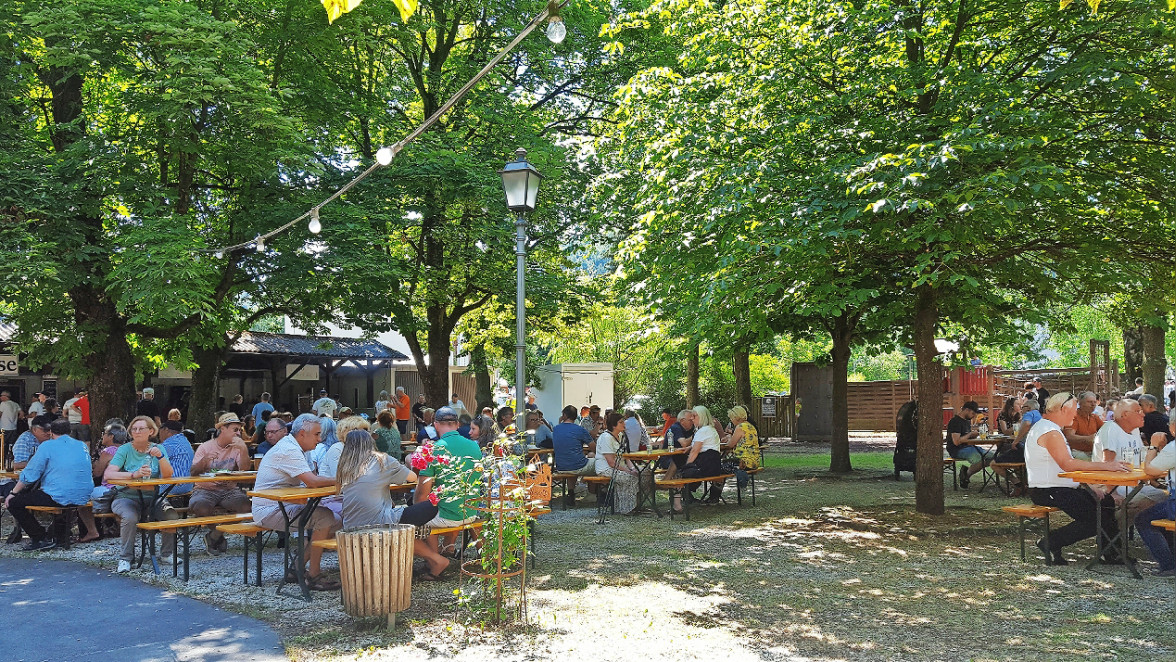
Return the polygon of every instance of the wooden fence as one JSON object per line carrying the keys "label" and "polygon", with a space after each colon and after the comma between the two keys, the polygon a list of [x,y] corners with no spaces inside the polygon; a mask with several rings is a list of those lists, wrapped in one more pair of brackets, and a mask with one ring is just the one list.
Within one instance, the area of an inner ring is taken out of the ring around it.
{"label": "wooden fence", "polygon": [[[776,396],[776,416],[769,418],[762,417],[762,398],[753,398],[750,407],[749,416],[758,424],[758,432],[761,438],[780,437],[794,438],[795,422],[795,412],[793,396],[789,395]],[[725,411],[719,414],[725,419]]]}

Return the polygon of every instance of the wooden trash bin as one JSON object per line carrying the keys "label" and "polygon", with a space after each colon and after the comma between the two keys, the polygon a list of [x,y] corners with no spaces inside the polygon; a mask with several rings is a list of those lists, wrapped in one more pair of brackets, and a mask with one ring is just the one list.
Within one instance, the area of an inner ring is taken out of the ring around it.
{"label": "wooden trash bin", "polygon": [[353,618],[387,617],[389,630],[395,627],[396,614],[409,608],[411,601],[413,549],[415,526],[398,524],[388,526],[366,527],[336,532],[336,538],[342,589],[342,601],[345,612]]}

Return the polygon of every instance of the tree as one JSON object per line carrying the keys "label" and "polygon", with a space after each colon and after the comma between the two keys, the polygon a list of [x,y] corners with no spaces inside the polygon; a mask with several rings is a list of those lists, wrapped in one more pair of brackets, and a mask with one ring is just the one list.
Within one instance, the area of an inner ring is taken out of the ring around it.
{"label": "tree", "polygon": [[[626,172],[640,224],[633,245],[649,242],[658,223],[686,223],[681,264],[690,267],[697,245],[709,250],[711,271],[737,285],[699,288],[730,306],[733,292],[762,302],[798,286],[821,285],[831,263],[859,280],[847,293],[810,291],[818,317],[830,322],[860,303],[870,312],[907,311],[900,339],[913,343],[920,376],[918,400],[937,404],[920,410],[916,508],[925,513],[943,512],[939,409],[942,369],[933,340],[946,325],[964,328],[979,342],[992,337],[1008,313],[1037,322],[1044,302],[1058,299],[1054,282],[1125,270],[1124,252],[1136,259],[1170,243],[1170,140],[1171,118],[1165,99],[1148,80],[1169,78],[1164,65],[1171,33],[1143,4],[1125,3],[1096,18],[1025,2],[775,2],[755,0],[718,6],[700,2],[663,2],[617,30],[670,14],[668,30],[684,44],[678,67],[643,71],[624,90],[616,138],[638,143],[608,165]],[[745,267],[757,249],[764,278]],[[671,299],[684,293],[662,285],[656,294]]]}

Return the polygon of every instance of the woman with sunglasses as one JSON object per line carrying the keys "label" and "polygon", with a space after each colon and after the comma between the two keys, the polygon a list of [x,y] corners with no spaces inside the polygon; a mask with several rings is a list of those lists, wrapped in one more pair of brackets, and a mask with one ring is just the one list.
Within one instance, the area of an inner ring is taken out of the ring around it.
{"label": "woman with sunglasses", "polygon": [[[118,448],[104,473],[104,481],[151,478],[172,478],[173,470],[164,447],[152,440],[158,431],[158,427],[152,418],[140,415],[134,418],[127,428],[132,440]],[[138,536],[137,526],[142,515],[143,506],[152,504],[156,501],[153,489],[142,490],[120,486],[117,491],[111,509],[120,519],[121,552],[116,572],[128,572],[134,559],[135,540]],[[155,521],[179,519],[179,515],[164,498],[156,505],[153,514]],[[171,565],[174,551],[175,535],[164,533],[162,537],[161,564]]]}
{"label": "woman with sunglasses", "polygon": [[[1112,540],[1118,530],[1114,513],[1115,505],[1111,494],[1104,495],[1099,502],[1076,481],[1058,476],[1063,472],[1084,470],[1129,471],[1130,465],[1120,461],[1094,462],[1075,459],[1061,430],[1072,425],[1078,406],[1076,398],[1068,392],[1052,395],[1047,401],[1042,419],[1034,424],[1025,438],[1025,460],[1030,497],[1034,504],[1059,508],[1073,519],[1071,523],[1051,531],[1049,550],[1045,546],[1044,539],[1038,541],[1037,545],[1045,555],[1047,565],[1064,565],[1068,563],[1062,554],[1063,548],[1099,534],[1097,524],[1098,508],[1102,508],[1102,535]],[[1117,552],[1107,551],[1102,559],[1108,563],[1120,563]]]}

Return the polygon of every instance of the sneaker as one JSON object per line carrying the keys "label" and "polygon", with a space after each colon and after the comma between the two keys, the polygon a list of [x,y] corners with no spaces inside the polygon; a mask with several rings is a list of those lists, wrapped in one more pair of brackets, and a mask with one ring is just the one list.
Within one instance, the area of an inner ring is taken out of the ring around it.
{"label": "sneaker", "polygon": [[207,553],[212,556],[219,556],[224,552],[220,547],[220,541],[213,540],[210,533],[206,533],[204,536],[205,548]]}
{"label": "sneaker", "polygon": [[216,545],[217,550],[221,553],[228,552],[228,542],[226,537],[222,536],[219,541]]}
{"label": "sneaker", "polygon": [[121,574],[129,572],[131,569],[131,562],[124,560],[120,560],[118,563],[116,572]]}
{"label": "sneaker", "polygon": [[958,477],[958,481],[960,488],[967,489],[970,483],[970,478],[967,470],[964,470],[959,473]]}
{"label": "sneaker", "polygon": [[57,547],[57,542],[51,538],[45,538],[40,540],[33,540],[22,548],[22,550],[27,552],[48,550]]}
{"label": "sneaker", "polygon": [[19,526],[13,530],[7,538],[5,542],[8,544],[15,544],[21,542],[22,538],[23,538],[21,528],[20,530]]}

